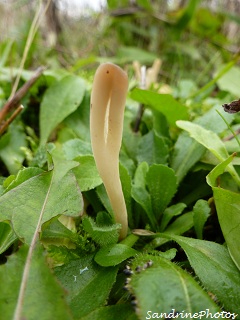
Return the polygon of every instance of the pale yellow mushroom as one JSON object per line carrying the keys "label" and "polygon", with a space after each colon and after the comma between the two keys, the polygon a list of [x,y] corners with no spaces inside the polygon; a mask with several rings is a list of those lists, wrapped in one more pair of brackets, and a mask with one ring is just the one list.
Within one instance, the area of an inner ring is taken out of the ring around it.
{"label": "pale yellow mushroom", "polygon": [[128,222],[126,206],[123,194],[119,173],[119,155],[121,144],[123,127],[124,111],[128,86],[128,81],[127,74],[119,67],[111,63],[106,63],[99,66],[94,77],[91,99],[90,122],[91,141],[93,153],[98,171],[101,177],[107,192],[114,214],[116,222],[122,225],[120,232],[119,239],[126,238],[128,227]]}

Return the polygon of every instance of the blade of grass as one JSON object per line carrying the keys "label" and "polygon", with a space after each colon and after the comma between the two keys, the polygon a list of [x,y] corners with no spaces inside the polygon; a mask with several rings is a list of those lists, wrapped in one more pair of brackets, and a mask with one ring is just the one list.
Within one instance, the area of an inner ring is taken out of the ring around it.
{"label": "blade of grass", "polygon": [[188,99],[192,99],[196,97],[201,94],[208,89],[213,85],[226,73],[237,63],[240,57],[239,53],[234,59],[227,64],[225,66],[222,70],[218,72],[218,73],[213,79],[200,89],[188,97]]}
{"label": "blade of grass", "polygon": [[223,120],[227,126],[228,128],[231,132],[233,136],[236,140],[239,146],[240,146],[240,141],[237,136],[236,134],[227,121],[223,116],[218,110],[216,110],[217,112]]}
{"label": "blade of grass", "polygon": [[29,51],[32,43],[40,24],[41,20],[45,14],[51,2],[51,0],[49,0],[43,10],[42,7],[42,1],[39,2],[39,7],[33,19],[28,35],[22,58],[20,64],[18,73],[13,86],[11,94],[9,98],[9,100],[11,100],[15,93],[17,89],[20,79],[23,70],[27,57]]}

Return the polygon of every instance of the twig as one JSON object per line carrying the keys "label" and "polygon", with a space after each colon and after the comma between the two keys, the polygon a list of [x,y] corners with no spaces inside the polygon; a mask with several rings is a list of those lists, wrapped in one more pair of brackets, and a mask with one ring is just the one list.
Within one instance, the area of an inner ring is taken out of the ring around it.
{"label": "twig", "polygon": [[0,111],[0,126],[1,124],[1,123],[6,117],[13,109],[18,107],[22,98],[25,96],[28,91],[33,85],[36,81],[41,75],[45,69],[45,67],[39,67],[36,71],[32,78],[25,83],[14,95],[11,99],[7,101],[7,102],[4,106]]}
{"label": "twig", "polygon": [[229,141],[237,137],[235,136],[239,134],[240,134],[240,128],[236,130],[234,135],[232,134],[224,138],[223,141]]}
{"label": "twig", "polygon": [[139,105],[137,116],[135,122],[134,128],[134,132],[137,133],[139,130],[140,125],[141,121],[144,111],[144,106],[142,103],[140,104]]}
{"label": "twig", "polygon": [[0,137],[3,133],[12,122],[17,116],[24,108],[23,105],[20,105],[14,112],[6,121],[0,128]]}

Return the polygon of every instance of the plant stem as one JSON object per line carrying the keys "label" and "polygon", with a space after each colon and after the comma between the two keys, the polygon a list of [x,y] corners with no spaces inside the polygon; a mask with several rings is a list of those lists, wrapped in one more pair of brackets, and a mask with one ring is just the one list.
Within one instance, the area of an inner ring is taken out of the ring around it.
{"label": "plant stem", "polygon": [[128,236],[119,243],[124,244],[130,247],[131,247],[136,243],[139,238],[140,237],[134,234],[131,234]]}
{"label": "plant stem", "polygon": [[12,97],[13,98],[9,99],[0,111],[0,124],[6,117],[9,112],[13,109],[20,106],[19,105],[21,100],[26,94],[33,85],[41,75],[42,73],[45,69],[44,67],[39,67],[41,68],[38,68],[32,78],[25,83]]}

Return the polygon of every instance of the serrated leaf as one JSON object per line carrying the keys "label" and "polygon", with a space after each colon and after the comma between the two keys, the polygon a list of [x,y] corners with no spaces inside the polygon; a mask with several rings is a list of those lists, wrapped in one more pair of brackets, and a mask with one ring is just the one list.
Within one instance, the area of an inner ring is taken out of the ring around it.
{"label": "serrated leaf", "polygon": [[40,108],[40,144],[43,145],[46,143],[51,133],[56,127],[60,123],[69,115],[77,109],[81,102],[83,98],[85,90],[85,85],[84,81],[80,78],[74,75],[69,75],[56,82],[48,88],[44,95]]}
{"label": "serrated leaf", "polygon": [[55,268],[55,274],[68,293],[67,300],[75,319],[80,319],[99,307],[104,306],[110,291],[116,279],[118,268],[103,268],[99,266],[92,260],[93,256],[89,254],[88,256],[84,256],[80,259],[73,261],[66,265]]}
{"label": "serrated leaf", "polygon": [[150,91],[138,89],[134,89],[131,94],[131,98],[143,104],[163,113],[167,120],[169,124],[175,127],[176,125],[176,121],[182,119],[188,119],[188,115],[187,108],[172,97],[171,95],[167,94],[160,94]]}
{"label": "serrated leaf", "polygon": [[239,271],[233,262],[228,252],[227,248],[219,244],[213,242],[172,235],[168,236],[168,238],[174,240],[182,247],[186,254],[192,267],[202,283],[209,291],[216,295],[217,299],[222,303],[227,311],[240,313],[239,299],[240,293],[240,273]]}
{"label": "serrated leaf", "polygon": [[55,267],[63,265],[68,263],[71,261],[78,259],[80,255],[78,251],[73,249],[69,249],[68,247],[64,246],[48,245],[47,249],[48,255],[48,261],[51,266],[51,267]]}
{"label": "serrated leaf", "polygon": [[110,266],[115,266],[120,263],[129,258],[137,254],[139,252],[125,244],[118,243],[118,244],[111,245],[104,247],[103,247],[99,250],[95,256],[95,260],[99,265],[107,267]]}
{"label": "serrated leaf", "polygon": [[82,156],[78,157],[74,160],[79,163],[79,166],[73,169],[73,171],[77,179],[79,185],[82,192],[90,190],[102,184],[102,180],[99,175],[98,171],[96,167],[94,157],[91,155],[85,155],[87,156]]}
{"label": "serrated leaf", "polygon": [[111,245],[109,244],[117,243],[119,236],[119,230],[121,229],[121,225],[119,224],[114,224],[107,226],[105,226],[97,225],[91,217],[84,217],[82,221],[83,227],[86,232],[88,232],[92,239],[101,246]]}
{"label": "serrated leaf", "polygon": [[76,162],[66,161],[57,161],[53,170],[41,174],[33,177],[27,180],[15,188],[6,193],[0,197],[0,220],[10,220],[17,235],[20,238],[28,244],[30,244],[35,233],[41,231],[41,225],[55,216],[62,214],[65,214],[71,216],[79,216],[83,207],[82,197],[74,176],[70,171],[73,168],[78,164]]}
{"label": "serrated leaf", "polygon": [[202,239],[203,228],[207,220],[210,215],[211,210],[209,206],[207,201],[201,199],[197,201],[193,208],[193,215],[194,227],[198,238],[201,239]]}
{"label": "serrated leaf", "polygon": [[[32,276],[31,271],[34,267],[38,270],[35,266],[35,258],[39,259],[38,253],[41,248],[38,251],[39,246],[38,239],[42,224],[57,215],[65,213],[66,215],[78,216],[83,206],[81,194],[77,186],[76,181],[73,175],[70,171],[78,163],[69,161],[62,161],[54,159],[54,168],[50,171],[44,173],[27,180],[0,197],[0,220],[11,220],[13,228],[19,238],[26,242],[29,246],[26,261],[22,261],[23,265],[22,268],[23,272],[20,275],[18,285],[20,288],[16,294],[18,298],[16,302],[15,320],[23,319],[22,314],[29,313],[28,319],[36,319],[37,315],[35,311],[32,317],[32,310],[38,309],[38,307],[32,308],[30,304],[40,306],[43,311],[45,308],[36,297],[34,301],[38,300],[38,304],[34,304],[31,298],[33,295],[29,298],[25,299],[28,293],[29,286],[31,287],[30,294],[33,289],[39,294],[43,295],[42,282],[37,291],[33,284],[36,277],[37,273]],[[46,308],[46,314],[40,318],[47,319],[52,318],[52,314],[49,314]],[[47,280],[52,279],[46,273]],[[41,269],[39,272],[45,273]],[[66,314],[66,319],[70,318]]]}
{"label": "serrated leaf", "polygon": [[[40,246],[35,247],[34,253],[31,260],[28,281],[23,283],[22,280],[26,259],[29,249],[27,245],[23,245],[17,253],[9,258],[6,264],[0,266],[0,280],[1,284],[0,297],[0,313],[2,317],[4,314],[4,320],[10,320],[14,319],[18,320],[22,319],[33,320],[38,319],[47,320],[56,318],[70,320],[72,319],[70,312],[65,300],[65,294],[63,290],[52,274],[47,265],[43,251]],[[24,296],[21,296],[22,300],[19,300],[19,292],[25,284]]]}
{"label": "serrated leaf", "polygon": [[154,164],[156,165],[150,166],[149,170],[146,175],[146,180],[150,195],[153,213],[158,221],[173,197],[177,189],[177,182],[175,174],[173,170],[167,166]]}
{"label": "serrated leaf", "polygon": [[[129,290],[136,296],[137,312],[139,319],[162,318],[171,318],[170,313],[173,315],[176,312],[191,313],[193,314],[208,309],[213,313],[219,311],[219,309],[207,294],[193,278],[189,274],[174,263],[164,258],[150,255],[142,255],[133,260],[132,269],[133,271],[137,267],[140,272],[134,272],[129,283]],[[148,268],[147,266],[150,260],[152,265]]]}

